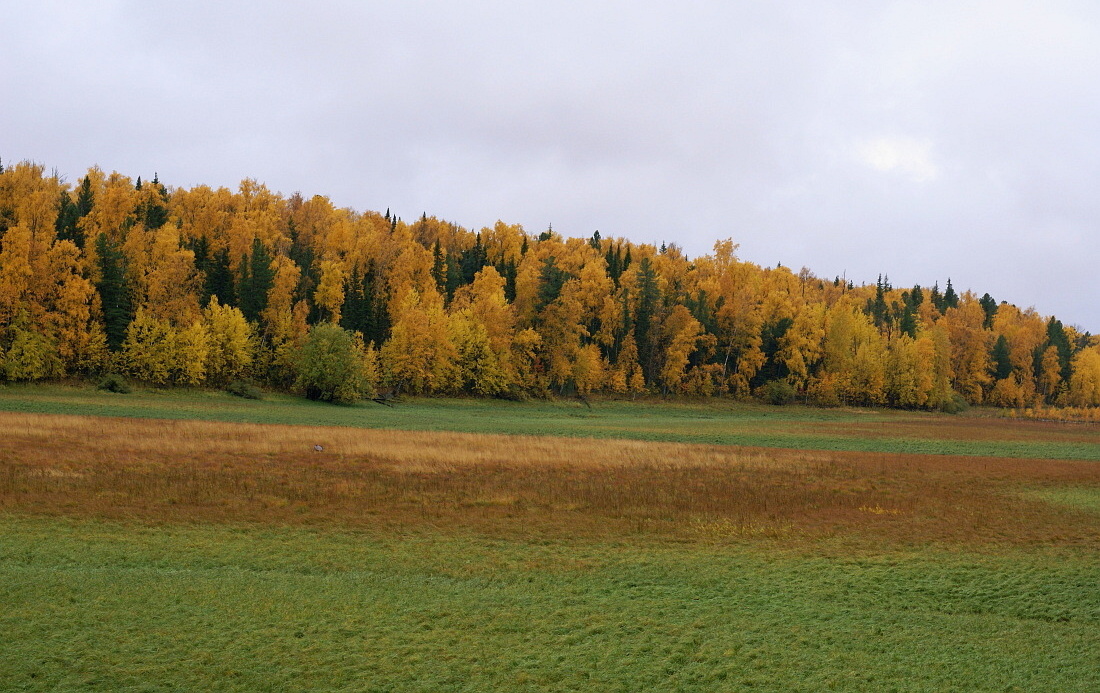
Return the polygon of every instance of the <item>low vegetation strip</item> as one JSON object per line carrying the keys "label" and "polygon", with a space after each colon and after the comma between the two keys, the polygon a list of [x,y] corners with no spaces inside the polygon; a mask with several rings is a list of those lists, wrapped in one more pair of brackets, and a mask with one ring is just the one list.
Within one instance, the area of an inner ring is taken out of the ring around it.
{"label": "low vegetation strip", "polygon": [[485,400],[408,399],[391,408],[370,403],[338,407],[277,394],[263,401],[245,400],[218,392],[197,390],[144,391],[125,396],[81,387],[0,385],[0,411],[168,419],[195,419],[233,422],[424,431],[450,431],[694,443],[806,450],[826,450],[1100,461],[1100,425],[1032,421],[877,410],[832,410],[723,403],[690,404],[661,402],[596,402],[592,408],[576,402],[536,402],[520,403]]}

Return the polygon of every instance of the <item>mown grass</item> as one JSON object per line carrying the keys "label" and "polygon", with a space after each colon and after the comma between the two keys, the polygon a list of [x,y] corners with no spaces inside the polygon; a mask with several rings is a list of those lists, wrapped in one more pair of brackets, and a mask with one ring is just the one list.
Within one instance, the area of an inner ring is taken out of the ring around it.
{"label": "mown grass", "polygon": [[77,690],[682,691],[1094,691],[1100,689],[1100,561],[1094,553],[901,550],[870,554],[828,541],[798,552],[771,542],[690,545],[655,542],[531,542],[427,532],[387,535],[306,529],[213,525],[143,527],[118,523],[0,516],[0,679],[5,690]]}
{"label": "mown grass", "polygon": [[407,430],[564,436],[800,449],[1027,458],[1100,460],[1100,424],[1076,424],[965,417],[883,410],[830,410],[797,406],[777,407],[715,401],[703,403],[604,401],[589,407],[574,401],[513,403],[493,400],[406,399],[391,408],[368,402],[342,408],[284,395],[271,395],[263,401],[244,400],[219,392],[190,390],[144,390],[128,395],[100,392],[87,387],[7,385],[0,388],[0,411],[148,418],[195,419],[235,422]]}

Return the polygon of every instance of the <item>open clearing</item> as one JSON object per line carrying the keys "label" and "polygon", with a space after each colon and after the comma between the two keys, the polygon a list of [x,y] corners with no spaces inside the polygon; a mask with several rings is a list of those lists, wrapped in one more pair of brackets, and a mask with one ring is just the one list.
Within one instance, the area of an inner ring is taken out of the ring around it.
{"label": "open clearing", "polygon": [[[132,400],[73,388],[1,390],[0,463],[0,688],[7,690],[383,690],[398,691],[571,690],[1100,691],[1100,427],[895,413],[698,405],[599,404],[592,410],[574,405],[415,401],[403,407],[325,407],[288,401],[243,402],[212,393],[145,393]],[[100,418],[87,414],[133,407],[165,418]],[[755,435],[756,447],[729,445]]]}

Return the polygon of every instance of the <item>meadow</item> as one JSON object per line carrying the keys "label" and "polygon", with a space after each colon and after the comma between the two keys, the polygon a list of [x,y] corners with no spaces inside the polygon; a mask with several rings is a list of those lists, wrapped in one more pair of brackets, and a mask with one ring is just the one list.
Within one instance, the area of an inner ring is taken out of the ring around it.
{"label": "meadow", "polygon": [[352,406],[333,406],[273,392],[262,401],[244,400],[215,390],[149,389],[126,395],[101,392],[84,386],[0,385],[0,411],[168,419],[195,419],[242,423],[282,424],[422,431],[445,431],[622,439],[795,449],[839,450],[1058,459],[1100,460],[1100,425],[1015,419],[1000,416],[1001,411],[977,411],[969,417],[883,409],[828,409],[800,406],[779,407],[708,400],[696,403],[673,401],[593,401],[590,407],[575,400],[516,402],[484,399],[405,398],[392,408],[366,401]]}
{"label": "meadow", "polygon": [[42,389],[0,388],[0,690],[763,691],[1100,691],[1100,426],[892,412],[709,404],[427,401],[336,407],[278,398],[254,403],[211,392],[142,392],[124,396],[57,386]]}

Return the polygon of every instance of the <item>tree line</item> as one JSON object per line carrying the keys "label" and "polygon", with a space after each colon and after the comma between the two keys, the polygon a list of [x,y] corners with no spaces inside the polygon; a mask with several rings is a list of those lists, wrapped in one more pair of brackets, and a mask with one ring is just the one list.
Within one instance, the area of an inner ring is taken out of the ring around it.
{"label": "tree line", "polygon": [[732,240],[718,240],[710,254],[690,259],[675,244],[638,244],[622,238],[567,238],[551,230],[536,234],[503,222],[475,231],[426,215],[409,223],[392,214],[336,208],[326,197],[282,196],[249,179],[236,190],[198,186],[185,190],[92,168],[73,186],[29,161],[0,169],[0,377],[13,382],[119,373],[153,384],[221,387],[243,380],[320,399],[350,401],[377,391],[510,397],[586,394],[757,397],[771,401],[955,410],[969,403],[1013,407],[1045,405],[1100,406],[1100,340],[1054,318],[947,285],[893,287],[886,276],[869,286],[743,261]]}

